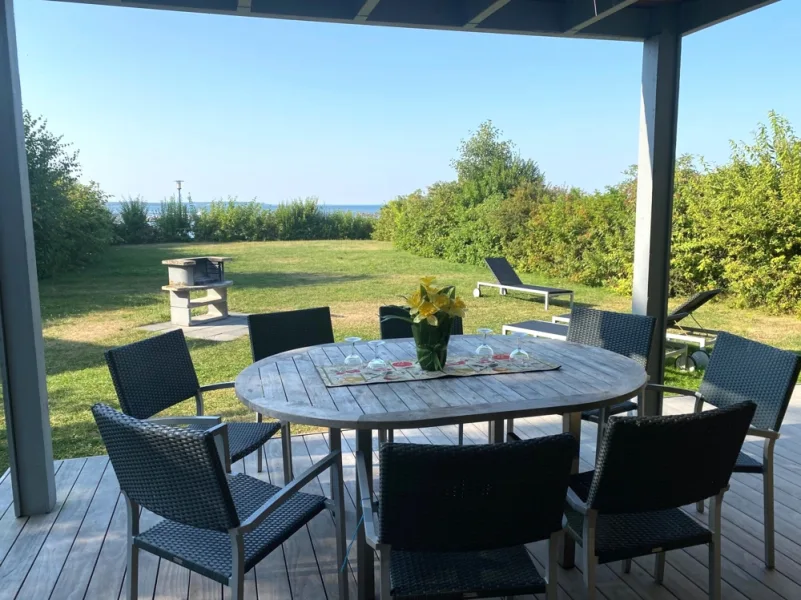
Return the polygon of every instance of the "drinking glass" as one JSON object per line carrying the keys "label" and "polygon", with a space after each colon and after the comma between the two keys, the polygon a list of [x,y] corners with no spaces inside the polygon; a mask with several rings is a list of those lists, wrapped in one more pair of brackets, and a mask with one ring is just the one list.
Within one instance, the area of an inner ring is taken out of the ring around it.
{"label": "drinking glass", "polygon": [[380,348],[386,344],[383,340],[373,340],[368,342],[368,344],[374,353],[374,357],[368,362],[367,367],[373,370],[385,370],[388,366],[385,360],[380,356]]}
{"label": "drinking glass", "polygon": [[487,336],[492,333],[492,328],[480,328],[476,330],[478,333],[483,335],[482,339],[482,343],[476,348],[475,353],[482,358],[486,358],[490,359],[493,357],[494,353],[493,349],[488,345],[487,340]]}
{"label": "drinking glass", "polygon": [[529,355],[526,351],[521,348],[521,343],[523,339],[527,334],[520,332],[514,332],[513,335],[515,336],[517,344],[516,345],[516,349],[510,353],[510,360],[514,361],[523,362],[529,360]]}
{"label": "drinking glass", "polygon": [[344,364],[350,366],[358,366],[362,364],[362,360],[361,356],[357,353],[355,344],[361,341],[361,337],[347,337],[345,341],[351,343],[350,353],[346,356],[344,360]]}

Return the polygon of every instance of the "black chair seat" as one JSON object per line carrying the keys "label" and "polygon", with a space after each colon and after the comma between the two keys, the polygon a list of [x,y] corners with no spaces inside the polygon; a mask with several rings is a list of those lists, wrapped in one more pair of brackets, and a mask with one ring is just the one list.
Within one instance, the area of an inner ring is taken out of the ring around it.
{"label": "black chair seat", "polygon": [[[250,453],[255,451],[276,434],[280,429],[280,422],[249,423],[229,422],[227,424],[229,440],[229,451],[232,463],[242,459]],[[190,426],[194,429],[205,429],[205,426]]]}
{"label": "black chair seat", "polygon": [[542,593],[546,591],[546,581],[540,576],[524,546],[477,552],[418,552],[392,551],[390,567],[393,598],[420,599],[460,600],[465,597],[482,598]]}
{"label": "black chair seat", "polygon": [[[596,533],[596,555],[600,564],[645,555],[649,555],[657,551],[665,551],[709,543],[712,538],[712,533],[680,509],[663,510],[638,513],[599,514]],[[572,476],[570,487],[582,500],[586,501],[594,471]],[[567,507],[565,513],[567,519],[568,531],[580,544],[582,539],[583,515]]]}
{"label": "black chair seat", "polygon": [[[196,528],[172,521],[164,520],[135,538],[135,545],[154,554],[182,565],[216,581],[227,585],[232,572],[231,543],[228,533]],[[325,507],[325,498],[299,492],[268,517],[258,528],[244,536],[245,554],[244,571],[248,571],[293,534]],[[229,486],[239,517],[242,522],[281,489],[243,474],[238,474],[228,478]]]}
{"label": "black chair seat", "polygon": [[[638,407],[637,402],[630,400],[609,407],[609,415],[611,416],[632,411],[636,414]],[[600,409],[592,409],[594,410],[583,411],[581,415],[581,419],[595,423],[598,423],[600,415]]]}
{"label": "black chair seat", "polygon": [[764,468],[762,463],[756,459],[740,451],[735,465],[734,472],[745,473],[755,473],[760,474],[764,472]]}

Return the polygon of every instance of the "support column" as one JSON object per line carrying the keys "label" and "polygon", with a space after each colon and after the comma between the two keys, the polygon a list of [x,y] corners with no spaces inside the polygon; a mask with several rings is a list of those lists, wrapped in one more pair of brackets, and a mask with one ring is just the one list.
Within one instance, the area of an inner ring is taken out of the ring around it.
{"label": "support column", "polygon": [[56,501],[51,438],[47,399],[42,332],[22,112],[12,0],[0,0],[0,322],[4,352],[0,352],[0,369],[5,372],[4,404],[15,512],[17,516],[45,513],[51,511]]}
{"label": "support column", "polygon": [[[678,24],[678,4],[665,5],[659,13],[660,33],[644,41],[636,216],[632,312],[656,317],[656,325],[648,369],[651,382],[662,383],[664,375],[665,326],[668,300],[670,255],[680,69],[681,39]],[[661,394],[649,392],[645,396],[644,415],[661,413]]]}

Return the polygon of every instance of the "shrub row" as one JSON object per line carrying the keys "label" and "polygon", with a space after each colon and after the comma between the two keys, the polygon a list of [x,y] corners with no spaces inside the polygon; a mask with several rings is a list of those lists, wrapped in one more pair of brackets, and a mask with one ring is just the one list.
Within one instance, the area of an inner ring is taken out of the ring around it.
{"label": "shrub row", "polygon": [[316,198],[298,199],[281,204],[274,209],[265,208],[257,202],[241,203],[232,198],[225,201],[214,201],[206,208],[196,208],[190,200],[186,203],[173,199],[163,201],[158,213],[149,219],[148,205],[140,199],[130,199],[122,202],[122,207],[116,221],[116,231],[121,243],[174,242],[198,241],[205,242],[342,239],[370,239],[375,219],[370,216],[348,212],[327,212],[321,209]]}
{"label": "shrub row", "polygon": [[[517,177],[521,160],[490,124],[486,124],[463,146],[456,161],[457,181],[438,183],[387,203],[381,210],[373,234],[375,238],[393,241],[396,246],[420,255],[479,265],[485,256],[504,255],[520,270],[554,276],[593,286],[611,286],[625,293],[631,289],[637,173],[633,168],[620,184],[592,193],[546,185],[535,169]],[[694,156],[682,156],[676,164],[671,265],[671,290],[684,296],[704,288],[723,287],[740,306],[763,307],[782,312],[801,312],[801,143],[786,120],[772,112],[768,124],[760,126],[752,143],[733,144],[729,163],[715,167]],[[497,180],[513,184],[503,188],[486,184]],[[462,164],[479,165],[470,172],[459,170]],[[477,200],[475,190],[483,190]]]}

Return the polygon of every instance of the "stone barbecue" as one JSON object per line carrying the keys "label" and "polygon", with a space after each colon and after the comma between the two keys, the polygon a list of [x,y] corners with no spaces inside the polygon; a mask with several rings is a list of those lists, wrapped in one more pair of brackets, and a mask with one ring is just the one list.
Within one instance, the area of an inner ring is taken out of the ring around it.
{"label": "stone barbecue", "polygon": [[[171,315],[171,322],[176,325],[187,326],[203,324],[228,317],[227,290],[234,282],[225,279],[225,263],[232,260],[230,257],[195,257],[164,260],[161,264],[168,265],[169,283],[161,289],[169,292]],[[206,314],[192,316],[192,309],[207,307]],[[192,298],[191,292],[206,291],[205,296]]]}

